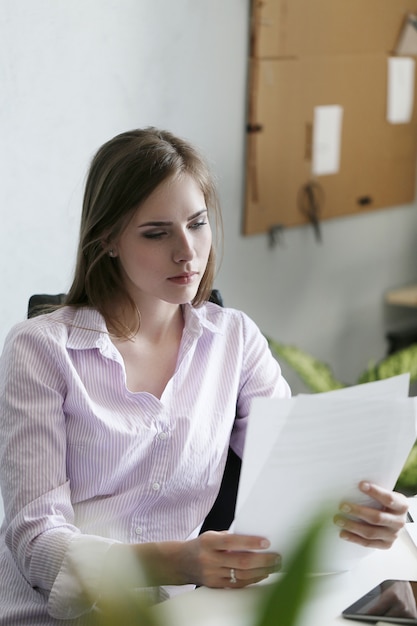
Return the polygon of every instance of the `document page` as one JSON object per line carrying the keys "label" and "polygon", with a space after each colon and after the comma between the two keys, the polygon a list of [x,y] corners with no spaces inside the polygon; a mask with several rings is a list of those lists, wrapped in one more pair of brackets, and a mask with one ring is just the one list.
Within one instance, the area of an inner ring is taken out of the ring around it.
{"label": "document page", "polygon": [[233,532],[266,536],[271,542],[272,548],[283,556],[283,570],[288,557],[315,516],[321,512],[328,513],[329,522],[323,530],[317,572],[331,572],[349,569],[373,550],[341,540],[338,535],[340,531],[331,521],[341,501],[353,501],[378,506],[374,501],[359,491],[358,484],[361,480],[368,480],[392,489],[416,438],[415,399],[408,397],[409,376],[405,375],[322,394],[302,395],[289,399],[255,399],[251,408],[239,487]]}

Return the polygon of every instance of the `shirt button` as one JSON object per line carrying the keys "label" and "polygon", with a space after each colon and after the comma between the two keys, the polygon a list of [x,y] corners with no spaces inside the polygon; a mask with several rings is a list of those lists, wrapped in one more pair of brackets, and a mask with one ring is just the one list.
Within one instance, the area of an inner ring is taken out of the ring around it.
{"label": "shirt button", "polygon": [[161,440],[166,440],[168,438],[168,434],[166,432],[162,432],[158,434],[158,438]]}
{"label": "shirt button", "polygon": [[155,481],[152,485],[152,489],[155,491],[158,491],[160,488],[160,483],[156,482]]}
{"label": "shirt button", "polygon": [[140,527],[136,527],[135,530],[135,534],[138,535],[142,535],[143,531],[144,530]]}

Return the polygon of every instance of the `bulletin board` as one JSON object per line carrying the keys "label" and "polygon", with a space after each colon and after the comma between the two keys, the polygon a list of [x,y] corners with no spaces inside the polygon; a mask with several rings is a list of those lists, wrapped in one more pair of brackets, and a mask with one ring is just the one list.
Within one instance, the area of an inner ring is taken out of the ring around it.
{"label": "bulletin board", "polygon": [[[408,20],[417,12],[417,0],[252,0],[249,67],[246,157],[246,187],[243,232],[247,235],[272,231],[277,228],[311,223],[319,236],[320,222],[326,219],[408,203],[415,199],[417,147],[417,106],[414,98],[416,81],[416,54],[401,50],[399,44]],[[400,103],[400,112],[392,113],[391,108],[403,89],[405,98]]]}

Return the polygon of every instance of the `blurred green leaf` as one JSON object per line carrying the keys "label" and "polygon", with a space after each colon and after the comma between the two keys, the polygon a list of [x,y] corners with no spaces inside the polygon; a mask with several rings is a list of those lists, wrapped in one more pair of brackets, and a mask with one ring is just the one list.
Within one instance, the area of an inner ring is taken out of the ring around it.
{"label": "blurred green leaf", "polygon": [[321,516],[312,522],[307,532],[292,554],[285,572],[271,587],[259,609],[259,614],[255,626],[295,626],[306,600],[311,593],[316,579],[310,575],[314,570],[316,563],[319,539],[325,518]]}
{"label": "blurred green leaf", "polygon": [[99,607],[92,611],[88,616],[84,618],[85,622],[89,626],[170,626],[160,621],[152,610],[152,606],[148,605],[143,599],[138,597],[133,591],[127,591],[124,593],[116,596],[104,597],[100,599]]}
{"label": "blurred green leaf", "polygon": [[138,600],[133,593],[127,593],[116,598],[107,599],[103,598],[100,603],[100,612],[96,612],[91,615],[91,620],[88,626],[163,626],[149,606],[142,600]]}
{"label": "blurred green leaf", "polygon": [[365,371],[359,376],[358,383],[370,382],[387,378],[405,373],[409,373],[412,382],[417,380],[417,344],[413,344],[390,355],[375,364],[371,363]]}
{"label": "blurred green leaf", "polygon": [[395,486],[395,490],[409,496],[415,495],[417,491],[417,442],[411,450]]}
{"label": "blurred green leaf", "polygon": [[346,386],[335,378],[329,366],[316,359],[304,351],[295,346],[282,344],[268,337],[266,337],[271,350],[278,359],[282,358],[298,374],[300,378],[309,388],[313,392],[324,392],[345,387]]}

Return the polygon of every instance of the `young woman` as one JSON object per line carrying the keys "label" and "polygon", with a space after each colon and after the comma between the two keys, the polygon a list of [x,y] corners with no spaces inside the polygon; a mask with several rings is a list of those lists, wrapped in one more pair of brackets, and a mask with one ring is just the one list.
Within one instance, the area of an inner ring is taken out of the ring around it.
{"label": "young woman", "polygon": [[[75,277],[63,307],[18,324],[8,335],[1,360],[0,445],[1,488],[6,511],[0,538],[0,624],[26,625],[81,624],[99,608],[102,590],[118,583],[127,561],[140,564],[122,584],[154,591],[155,599],[166,597],[168,586],[205,585],[215,587],[241,587],[263,579],[279,567],[279,555],[272,553],[265,538],[210,531],[199,535],[200,528],[218,493],[229,445],[241,455],[251,399],[256,396],[289,397],[290,390],[258,327],[244,314],[209,302],[215,268],[211,223],[221,223],[214,183],[203,159],[192,146],[168,132],[150,128],[123,133],[106,143],[93,158],[86,185]],[[340,536],[360,544],[388,548],[404,524],[407,505],[402,496],[365,483],[361,486],[382,506],[382,511],[350,504],[351,519],[338,514],[334,521],[344,525]]]}

